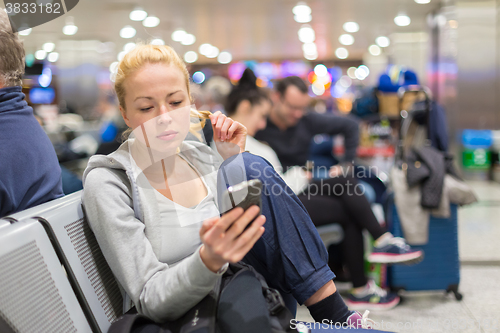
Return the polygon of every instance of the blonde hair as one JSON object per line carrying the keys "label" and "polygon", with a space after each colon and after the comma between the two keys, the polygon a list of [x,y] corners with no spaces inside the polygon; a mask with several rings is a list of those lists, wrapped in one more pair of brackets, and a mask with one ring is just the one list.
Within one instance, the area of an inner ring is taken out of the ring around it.
{"label": "blonde hair", "polygon": [[[179,69],[182,73],[185,79],[187,92],[191,103],[192,99],[189,78],[189,73],[185,64],[176,52],[171,47],[163,45],[159,45],[143,44],[139,43],[134,49],[127,53],[119,63],[117,69],[114,88],[117,95],[120,106],[126,111],[125,104],[125,96],[126,94],[124,84],[125,80],[142,67],[147,64],[164,64],[173,66]],[[198,132],[205,126],[206,119],[209,119],[210,111],[198,111],[191,108],[190,116],[200,119],[200,124],[191,124],[190,132],[201,140],[201,137]],[[122,137],[126,139],[132,130],[129,129],[123,133]]]}

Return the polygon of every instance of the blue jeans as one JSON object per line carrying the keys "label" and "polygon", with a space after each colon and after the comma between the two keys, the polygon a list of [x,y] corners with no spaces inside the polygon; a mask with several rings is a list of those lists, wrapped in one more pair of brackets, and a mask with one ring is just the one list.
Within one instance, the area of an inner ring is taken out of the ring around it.
{"label": "blue jeans", "polygon": [[319,289],[335,277],[328,265],[328,253],[319,235],[304,206],[271,165],[271,164],[261,157],[245,152],[224,161],[219,170],[218,179],[218,193],[222,194],[228,187],[252,179],[258,179],[263,183],[262,198],[262,214],[266,216],[265,232],[246,256],[243,261],[253,266],[258,272],[264,276],[270,287],[279,290],[285,299],[286,306],[294,313],[296,309],[296,301],[301,305]]}

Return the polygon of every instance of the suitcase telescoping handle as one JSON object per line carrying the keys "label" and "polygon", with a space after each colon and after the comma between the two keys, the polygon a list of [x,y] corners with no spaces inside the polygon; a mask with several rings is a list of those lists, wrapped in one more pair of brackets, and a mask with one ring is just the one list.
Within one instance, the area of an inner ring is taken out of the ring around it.
{"label": "suitcase telescoping handle", "polygon": [[398,89],[399,107],[401,120],[399,128],[399,134],[398,151],[397,158],[399,158],[399,161],[404,161],[404,144],[403,146],[404,139],[407,133],[403,129],[404,126],[409,128],[409,122],[404,122],[410,115],[411,110],[404,110],[403,105],[404,97],[409,93],[414,93],[418,95],[423,94],[425,98],[424,102],[425,112],[425,122],[427,130],[427,137],[428,141],[430,138],[429,134],[431,102],[430,97],[431,94],[429,88],[424,86],[418,85],[410,85],[405,87],[401,87]]}

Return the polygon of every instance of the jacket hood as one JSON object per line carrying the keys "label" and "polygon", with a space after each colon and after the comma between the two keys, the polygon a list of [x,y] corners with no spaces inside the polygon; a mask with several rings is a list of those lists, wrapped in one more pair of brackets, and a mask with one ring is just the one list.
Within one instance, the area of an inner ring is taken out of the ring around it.
{"label": "jacket hood", "polygon": [[132,163],[130,159],[129,150],[129,141],[127,140],[114,152],[108,155],[95,155],[90,158],[87,166],[83,174],[82,179],[83,184],[85,185],[85,181],[87,176],[90,171],[96,168],[102,168],[117,169],[126,171],[132,169]]}
{"label": "jacket hood", "polygon": [[[12,87],[6,87],[0,89],[0,113],[7,112],[11,112],[21,110],[29,107],[25,99],[25,96],[22,92],[22,88],[19,86],[14,86]],[[31,106],[29,108],[30,112],[32,112]]]}

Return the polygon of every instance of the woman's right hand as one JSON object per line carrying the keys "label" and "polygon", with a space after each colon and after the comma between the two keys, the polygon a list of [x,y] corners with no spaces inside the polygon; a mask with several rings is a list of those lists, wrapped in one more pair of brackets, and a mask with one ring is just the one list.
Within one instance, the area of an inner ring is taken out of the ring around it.
{"label": "woman's right hand", "polygon": [[215,217],[204,221],[200,231],[200,235],[203,245],[200,250],[200,255],[203,262],[211,271],[217,272],[226,262],[235,263],[243,259],[264,232],[264,224],[266,220],[264,214],[257,217],[245,231],[246,226],[256,217],[259,212],[259,208],[255,205],[244,211],[239,207],[233,209],[225,214],[221,217]]}

